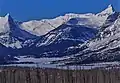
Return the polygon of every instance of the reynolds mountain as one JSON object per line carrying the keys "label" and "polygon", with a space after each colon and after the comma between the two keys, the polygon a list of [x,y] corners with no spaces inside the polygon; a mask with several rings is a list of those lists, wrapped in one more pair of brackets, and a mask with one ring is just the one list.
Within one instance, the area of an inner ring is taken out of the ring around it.
{"label": "reynolds mountain", "polygon": [[[120,61],[120,14],[119,12],[115,12],[111,15],[110,15],[104,24],[99,31],[99,32],[95,38],[81,45],[75,46],[77,47],[72,47],[68,49],[67,49],[66,53],[70,53],[68,54],[72,57],[69,59],[68,60],[68,62],[66,60],[66,64],[67,62],[68,64],[70,59],[71,63],[70,61],[71,64],[90,63],[97,62],[116,61]],[[74,54],[73,52],[74,50]]]}

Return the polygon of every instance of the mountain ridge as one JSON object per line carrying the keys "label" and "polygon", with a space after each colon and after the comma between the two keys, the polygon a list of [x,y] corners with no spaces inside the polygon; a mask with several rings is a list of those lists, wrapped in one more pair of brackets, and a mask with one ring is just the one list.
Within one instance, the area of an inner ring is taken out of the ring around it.
{"label": "mountain ridge", "polygon": [[[107,41],[102,43],[102,42],[105,38],[106,40],[112,35],[116,38],[113,34],[117,34],[119,31],[118,27],[119,21],[117,21],[119,13],[115,12],[112,6],[110,4],[107,8],[101,12],[96,14],[89,13],[85,14],[72,14],[74,13],[66,14],[63,16],[57,17],[53,19],[45,19],[38,21],[34,20],[26,22],[20,23],[16,21],[8,14],[4,17],[0,17],[0,45],[2,50],[2,48],[9,51],[10,52],[6,53],[6,57],[8,57],[8,55],[13,57],[15,56],[32,55],[35,57],[57,57],[68,56],[73,58],[74,57],[73,61],[75,60],[79,62],[86,61],[90,59],[92,59],[90,61],[96,59],[94,60],[99,60],[98,56],[97,58],[97,52],[99,51],[99,49],[96,53],[96,49],[95,51],[94,48],[96,44],[96,48],[104,49],[105,48],[100,46],[102,45],[98,43],[94,43],[93,46],[91,45],[95,40],[95,42],[99,42],[103,44],[108,43]],[[89,49],[90,47],[93,48],[93,50]],[[86,55],[90,56],[91,57],[87,57]],[[2,56],[2,52],[0,52],[0,53]],[[100,51],[98,54],[99,55],[100,55]],[[94,55],[95,57],[91,56]],[[108,40],[109,42],[110,40],[110,39]]]}
{"label": "mountain ridge", "polygon": [[[23,29],[29,32],[38,36],[44,35],[48,33],[50,31],[56,28],[65,23],[69,20],[73,18],[79,18],[83,19],[81,18],[88,20],[88,23],[84,23],[84,25],[88,25],[89,27],[89,23],[90,25],[91,23],[94,28],[98,28],[98,27],[102,26],[102,25],[109,15],[113,13],[114,11],[114,7],[113,9],[112,5],[109,5],[106,9],[99,13],[95,14],[90,13],[84,14],[78,14],[72,13],[66,14],[63,16],[59,16],[55,18],[51,19],[34,20],[32,21],[33,20],[25,22],[24,22],[20,25],[24,28]],[[82,20],[80,24],[83,24]]]}

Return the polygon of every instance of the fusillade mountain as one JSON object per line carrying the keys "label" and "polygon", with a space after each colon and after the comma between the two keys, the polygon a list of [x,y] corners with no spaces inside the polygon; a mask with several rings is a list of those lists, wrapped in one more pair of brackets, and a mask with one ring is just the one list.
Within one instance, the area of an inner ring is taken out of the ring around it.
{"label": "fusillade mountain", "polygon": [[[102,60],[100,56],[106,57],[108,56],[109,61],[109,55],[111,54],[112,57],[112,54],[108,51],[112,51],[107,49],[108,47],[104,47],[106,44],[112,40],[112,35],[119,33],[119,25],[118,27],[119,21],[119,13],[114,11],[114,10],[110,4],[105,10],[97,14],[88,13],[86,14],[76,14],[70,13],[72,14],[67,14],[64,16],[60,16],[56,18],[52,19],[34,20],[26,22],[22,22],[22,23],[15,21],[9,14],[4,17],[0,17],[0,54],[2,61],[7,62],[12,60],[16,60],[16,56],[32,55],[34,58],[45,57],[59,57],[68,56],[70,57],[68,61],[71,60],[71,62],[77,63],[89,61],[96,61]],[[105,48],[104,52],[98,51]],[[113,45],[109,43],[108,43],[108,45]],[[114,57],[112,60],[116,60]],[[112,49],[112,46],[109,48]],[[94,59],[97,57],[97,59],[95,60]],[[117,36],[113,38],[117,38]],[[108,53],[108,55],[105,54]],[[94,58],[89,58],[92,57]]]}
{"label": "fusillade mountain", "polygon": [[7,47],[16,48],[22,48],[23,46],[23,42],[29,39],[35,39],[36,37],[37,36],[33,35],[26,31],[21,29],[20,25],[16,22],[14,21],[12,17],[8,14],[4,17],[0,17],[0,43]]}

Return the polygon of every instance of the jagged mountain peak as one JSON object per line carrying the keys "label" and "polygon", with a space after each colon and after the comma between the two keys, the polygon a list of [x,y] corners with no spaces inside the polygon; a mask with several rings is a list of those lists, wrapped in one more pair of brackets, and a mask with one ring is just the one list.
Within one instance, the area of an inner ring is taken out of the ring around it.
{"label": "jagged mountain peak", "polygon": [[108,5],[108,7],[103,11],[109,13],[113,13],[115,11],[112,5],[110,5],[112,4]]}
{"label": "jagged mountain peak", "polygon": [[8,18],[9,20],[9,15],[8,14],[4,17],[0,17],[0,34],[4,34],[8,32],[10,30],[9,25]]}
{"label": "jagged mountain peak", "polygon": [[[0,17],[1,23],[7,24],[8,23],[11,21],[14,22],[14,20],[10,14],[8,13],[9,14],[4,15],[6,16]],[[1,27],[1,26],[0,25],[0,27]]]}
{"label": "jagged mountain peak", "polygon": [[7,20],[6,21],[10,22],[14,22],[14,20],[10,14],[8,12],[8,15],[7,13],[5,17],[3,17]]}
{"label": "jagged mountain peak", "polygon": [[[115,12],[109,16],[108,17],[104,24],[103,25],[100,29],[99,33],[98,34],[94,40],[93,41],[98,42],[106,39],[106,42],[108,40],[109,42],[109,39],[106,38],[111,38],[111,40],[115,38],[112,38],[114,35],[119,34],[120,30],[119,28],[120,26],[120,13],[119,12]],[[91,41],[90,42],[91,44]],[[92,42],[92,43],[93,43],[94,42]]]}
{"label": "jagged mountain peak", "polygon": [[[120,42],[119,44],[120,40],[120,36],[119,38],[120,32],[120,13],[118,12],[117,12],[115,13],[111,15],[110,15],[106,21],[107,22],[104,24],[108,26],[104,26],[100,29],[102,29],[100,33],[98,34],[100,35],[88,43],[88,49],[93,51],[96,50],[97,50],[98,53],[103,52],[100,54],[104,56],[103,57],[105,56],[110,57],[110,55],[115,55],[115,52],[112,53],[114,54],[110,53],[109,54],[110,49],[111,51],[116,50],[116,52],[120,50],[118,49],[117,51],[116,48],[119,48],[120,44],[119,46]],[[114,50],[111,50],[112,48]],[[106,55],[103,54],[106,53]],[[108,51],[108,54],[107,52]]]}
{"label": "jagged mountain peak", "polygon": [[102,27],[101,29],[105,28],[113,24],[119,17],[120,13],[118,12],[114,12],[113,14],[109,15]]}
{"label": "jagged mountain peak", "polygon": [[112,8],[111,7],[113,8],[112,4],[110,4],[109,3],[108,8]]}
{"label": "jagged mountain peak", "polygon": [[109,5],[108,6],[105,10],[100,13],[104,13],[102,14],[106,13],[110,14],[114,12],[115,12],[115,11],[112,5],[111,4]]}
{"label": "jagged mountain peak", "polygon": [[20,25],[18,25],[20,24],[16,22],[10,15],[10,14],[5,15],[7,16],[1,17],[0,18],[0,43],[6,46],[7,47],[17,48],[21,48],[23,46],[22,43],[27,40],[30,39],[36,38],[36,36],[31,34],[28,32],[22,29]]}
{"label": "jagged mountain peak", "polygon": [[7,17],[5,18],[11,17],[11,16],[8,12],[5,17]]}
{"label": "jagged mountain peak", "polygon": [[99,15],[97,16],[109,15],[113,14],[115,11],[112,5],[110,5],[112,4],[108,5],[108,7],[104,10],[96,15]]}

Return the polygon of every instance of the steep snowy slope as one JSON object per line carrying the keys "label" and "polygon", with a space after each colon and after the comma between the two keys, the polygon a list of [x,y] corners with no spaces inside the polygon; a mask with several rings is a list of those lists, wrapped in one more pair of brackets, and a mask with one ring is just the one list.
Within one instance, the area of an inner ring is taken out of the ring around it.
{"label": "steep snowy slope", "polygon": [[[40,44],[40,45],[37,44],[38,47],[42,45],[49,45],[54,43],[55,44],[66,41],[68,41],[69,44],[70,41],[74,43],[73,45],[75,45],[75,42],[79,42],[80,43],[81,42],[82,43],[94,37],[95,37],[96,33],[97,33],[97,29],[91,28],[92,27],[88,27],[81,25],[72,25],[64,24],[62,25],[46,34],[47,35],[44,35],[41,43]],[[65,43],[64,45],[66,45]]]}
{"label": "steep snowy slope", "polygon": [[33,53],[36,55],[38,55],[40,56],[38,57],[43,56],[53,57],[66,56],[61,53],[67,48],[71,46],[75,46],[79,44],[83,44],[86,41],[92,39],[90,38],[94,38],[98,31],[99,30],[89,27],[88,27],[81,25],[72,25],[64,24],[62,25],[46,34],[47,35],[42,36],[40,40],[37,40],[31,47],[30,45],[30,50],[32,50],[28,53],[32,52]]}
{"label": "steep snowy slope", "polygon": [[0,17],[0,43],[6,46],[7,47],[17,48],[21,48],[22,46],[23,41],[26,41],[28,39],[32,39],[36,37],[36,36],[33,35],[24,30],[22,30],[18,23],[15,22],[9,14],[8,14],[4,17]]}
{"label": "steep snowy slope", "polygon": [[69,48],[68,54],[69,53],[74,50],[77,50],[77,52],[73,54],[72,53],[70,54],[74,57],[71,58],[71,61],[74,61],[71,63],[89,63],[93,62],[106,61],[115,61],[120,60],[120,13],[116,12],[115,13],[109,16],[105,23],[100,30],[99,35],[98,33],[97,37],[90,41],[82,45],[80,45],[77,47]]}
{"label": "steep snowy slope", "polygon": [[111,5],[109,5],[108,8],[107,8],[103,11],[101,13],[95,14],[90,13],[86,14],[72,14],[74,13],[67,14],[63,15],[65,16],[60,16],[56,18],[52,19],[47,19],[39,20],[41,21],[36,20],[25,22],[24,22],[20,25],[22,26],[24,30],[29,31],[31,33],[39,36],[44,35],[50,31],[65,23],[71,19],[74,18],[80,18],[79,21],[78,25],[79,24],[80,25],[84,25],[90,27],[92,26],[93,28],[97,28],[101,26],[101,24],[102,26],[108,16],[114,12],[114,11]]}
{"label": "steep snowy slope", "polygon": [[[115,46],[112,46],[116,44],[118,46],[120,45],[117,43],[119,38],[120,32],[120,13],[116,13],[118,12],[114,13],[113,15],[109,16],[105,23],[102,27],[97,37],[97,38],[92,41],[89,42],[89,47],[91,50],[95,49],[93,50],[98,49],[100,48],[98,47],[105,46],[106,44],[109,46],[110,46],[110,48],[114,47]],[[107,44],[111,44],[112,45],[109,45]]]}

